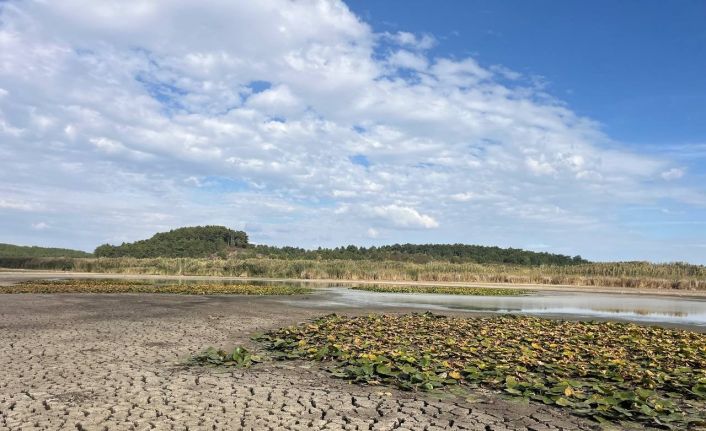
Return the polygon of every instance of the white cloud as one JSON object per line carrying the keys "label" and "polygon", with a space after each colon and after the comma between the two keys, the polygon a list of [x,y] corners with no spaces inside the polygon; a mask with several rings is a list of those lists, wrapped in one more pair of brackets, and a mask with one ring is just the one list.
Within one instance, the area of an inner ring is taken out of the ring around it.
{"label": "white cloud", "polygon": [[250,97],[247,102],[247,106],[260,110],[263,114],[274,116],[285,116],[294,115],[300,112],[304,107],[302,103],[291,91],[286,85],[281,85],[256,94]]}
{"label": "white cloud", "polygon": [[435,46],[437,42],[433,36],[428,34],[416,35],[412,33],[403,31],[400,31],[396,33],[385,33],[381,36],[397,44],[419,50],[427,50]]}
{"label": "white cloud", "polygon": [[686,172],[682,169],[678,168],[672,168],[670,169],[665,171],[660,174],[663,179],[669,181],[678,179],[683,177],[685,173]]}
{"label": "white cloud", "polygon": [[151,155],[139,150],[132,150],[119,141],[104,137],[99,137],[97,138],[90,138],[87,140],[99,150],[99,151],[111,156],[123,156],[135,160],[147,160],[151,158]]}
{"label": "white cloud", "polygon": [[554,167],[542,157],[541,159],[527,158],[525,162],[527,166],[531,172],[537,175],[550,175],[556,172]]}
{"label": "white cloud", "polygon": [[[295,2],[271,0],[253,2],[165,0],[136,4],[92,0],[69,0],[60,2],[0,2],[0,210],[0,222],[8,233],[46,240],[48,232],[38,237],[16,211],[33,211],[68,230],[80,226],[80,247],[89,248],[107,240],[141,238],[156,230],[190,224],[219,223],[249,228],[255,241],[309,245],[336,245],[358,239],[368,228],[384,229],[386,240],[486,241],[494,244],[499,237],[516,245],[545,241],[559,247],[595,247],[589,234],[584,245],[568,234],[580,226],[614,238],[627,238],[612,217],[623,206],[670,200],[686,205],[699,205],[706,200],[703,188],[664,182],[655,187],[654,178],[675,179],[684,173],[672,160],[627,150],[601,132],[601,125],[582,117],[535,86],[523,86],[521,76],[502,65],[487,66],[470,57],[438,57],[427,52],[437,42],[431,35],[376,33],[338,1]],[[525,230],[512,231],[512,226],[535,222],[534,230],[552,237],[527,240]],[[350,161],[358,155],[372,162],[367,168]],[[215,187],[208,184],[211,176],[231,180]],[[422,236],[433,227],[434,238]]]}
{"label": "white cloud", "polygon": [[35,223],[32,223],[32,229],[37,230],[44,230],[49,228],[50,227],[49,224],[48,224],[44,222],[39,222]]}
{"label": "white cloud", "polygon": [[460,202],[467,202],[473,199],[475,196],[474,194],[469,192],[464,192],[466,193],[456,193],[450,196],[451,199]]}
{"label": "white cloud", "polygon": [[517,80],[522,78],[522,74],[502,65],[492,65],[489,69],[494,72],[498,74],[506,79],[513,80]]}
{"label": "white cloud", "polygon": [[35,209],[35,205],[28,202],[19,201],[15,200],[4,199],[0,199],[0,209],[5,209],[25,211],[30,211]]}
{"label": "white cloud", "polygon": [[391,205],[373,207],[369,209],[370,213],[395,227],[402,228],[409,228],[413,229],[418,228],[431,229],[439,227],[439,223],[431,216],[419,213],[416,209],[410,207],[393,204]]}
{"label": "white cloud", "polygon": [[388,59],[388,63],[395,68],[406,68],[424,72],[428,66],[428,61],[425,56],[417,54],[404,50],[400,50],[393,53]]}
{"label": "white cloud", "polygon": [[463,87],[480,84],[481,81],[488,79],[492,76],[492,72],[482,67],[472,58],[467,58],[461,61],[457,61],[442,58],[437,60],[432,67],[432,74],[438,81],[446,86]]}

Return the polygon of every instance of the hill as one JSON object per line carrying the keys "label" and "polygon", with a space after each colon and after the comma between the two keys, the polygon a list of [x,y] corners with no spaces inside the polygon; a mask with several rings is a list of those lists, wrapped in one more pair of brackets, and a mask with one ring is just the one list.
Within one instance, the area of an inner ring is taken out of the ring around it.
{"label": "hill", "polygon": [[309,249],[294,247],[279,247],[263,245],[249,245],[247,233],[220,226],[198,226],[180,228],[167,232],[155,234],[152,238],[116,246],[107,244],[99,246],[94,253],[96,257],[128,257],[141,258],[164,257],[187,257],[194,258],[235,255],[239,258],[267,258],[291,260],[352,260],[399,261],[421,263],[436,261],[459,263],[538,265],[571,265],[588,262],[579,256],[572,257],[565,255],[490,246],[459,244],[398,244],[375,247],[361,247],[350,245],[345,247]]}
{"label": "hill", "polygon": [[208,257],[215,255],[226,255],[229,250],[248,247],[248,238],[246,233],[242,231],[237,231],[221,226],[197,226],[176,229],[166,232],[156,234],[149,239],[128,243],[117,246],[106,244],[97,247],[94,253],[97,257],[130,257],[141,258],[164,257],[189,257],[193,258]]}
{"label": "hill", "polygon": [[59,248],[52,248],[33,246],[22,246],[0,243],[0,257],[28,257],[32,258],[37,257],[92,257],[91,254],[83,251]]}

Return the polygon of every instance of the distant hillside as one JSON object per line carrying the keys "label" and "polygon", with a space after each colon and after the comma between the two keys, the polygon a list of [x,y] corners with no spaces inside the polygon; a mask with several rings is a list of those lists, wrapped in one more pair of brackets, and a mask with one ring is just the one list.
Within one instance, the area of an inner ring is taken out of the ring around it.
{"label": "distant hillside", "polygon": [[9,244],[0,243],[0,257],[92,257],[91,254],[83,251],[59,248],[52,248],[32,246],[20,246]]}
{"label": "distant hillside", "polygon": [[94,253],[96,257],[131,257],[140,258],[163,257],[190,257],[194,258],[219,256],[223,257],[236,255],[240,258],[250,258],[263,257],[280,259],[327,260],[389,260],[422,263],[437,261],[457,263],[536,265],[571,265],[589,262],[580,257],[499,247],[461,244],[398,244],[375,247],[359,247],[352,245],[334,248],[320,248],[311,250],[295,247],[278,247],[263,245],[248,245],[248,235],[242,231],[237,231],[221,226],[199,226],[181,228],[163,233],[158,233],[149,239],[115,246],[107,244],[99,246]]}
{"label": "distant hillside", "polygon": [[248,246],[248,238],[246,233],[242,231],[237,231],[221,226],[198,226],[194,227],[186,227],[172,230],[168,232],[158,233],[149,239],[128,243],[117,246],[106,244],[97,247],[94,254],[99,257],[133,257],[138,258],[161,257],[207,257],[215,255],[224,255],[233,248],[243,248]]}
{"label": "distant hillside", "polygon": [[324,260],[339,259],[362,260],[389,260],[422,263],[433,261],[443,261],[457,263],[503,264],[532,265],[571,265],[589,262],[578,256],[571,256],[511,248],[502,248],[494,246],[469,245],[464,244],[395,244],[369,248],[353,246],[309,250],[292,247],[276,247],[260,245],[247,252],[249,254],[274,258],[293,259],[311,259]]}

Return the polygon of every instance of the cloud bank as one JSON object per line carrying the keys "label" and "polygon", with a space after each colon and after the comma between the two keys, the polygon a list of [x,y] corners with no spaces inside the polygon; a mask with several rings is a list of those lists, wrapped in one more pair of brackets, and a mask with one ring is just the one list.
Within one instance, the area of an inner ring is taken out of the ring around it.
{"label": "cloud bank", "polygon": [[1,240],[91,248],[100,243],[133,240],[160,230],[191,224],[222,224],[248,230],[256,242],[310,246],[399,242],[470,242],[521,247],[542,242],[555,251],[601,258],[689,259],[690,250],[699,250],[704,261],[703,248],[669,248],[655,236],[626,227],[625,214],[631,208],[672,205],[704,208],[705,190],[684,185],[688,173],[675,161],[627,150],[602,132],[599,124],[580,116],[526,77],[502,65],[483,65],[473,58],[445,58],[433,54],[437,42],[432,35],[379,33],[337,1],[232,1],[228,0],[125,2],[70,0],[59,2],[0,2],[0,204]]}

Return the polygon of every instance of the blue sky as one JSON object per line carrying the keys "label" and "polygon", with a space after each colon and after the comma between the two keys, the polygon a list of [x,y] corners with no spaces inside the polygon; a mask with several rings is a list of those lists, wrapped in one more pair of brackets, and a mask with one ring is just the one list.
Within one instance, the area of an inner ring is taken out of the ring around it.
{"label": "blue sky", "polygon": [[92,249],[98,244],[137,240],[159,231],[186,225],[221,224],[248,231],[255,242],[309,247],[403,242],[468,243],[518,247],[583,256],[594,260],[706,261],[706,41],[706,4],[699,1],[550,2],[494,1],[260,1],[205,0],[197,5],[186,0],[121,3],[91,0],[68,0],[64,2],[0,1],[0,242]]}
{"label": "blue sky", "polygon": [[571,106],[572,110],[601,122],[605,131],[613,138],[637,145],[670,145],[676,143],[701,143],[706,135],[706,80],[703,76],[706,69],[706,3],[697,0],[672,2],[653,0],[608,1],[602,0],[589,2],[573,1],[448,1],[444,2],[392,0],[388,1],[349,1],[350,8],[380,31],[409,31],[432,34],[440,41],[433,50],[436,54],[455,57],[474,56],[479,62],[503,65],[519,72],[545,80],[548,89]]}
{"label": "blue sky", "polygon": [[[698,0],[673,2],[653,0],[609,1],[500,1],[484,0],[435,2],[415,0],[392,0],[388,1],[349,1],[350,8],[380,31],[408,31],[433,35],[438,41],[432,51],[438,55],[457,57],[469,55],[486,64],[499,64],[542,81],[547,91],[559,98],[578,114],[595,119],[610,137],[637,151],[673,157],[689,168],[689,181],[696,187],[706,183],[706,28],[706,3]],[[683,243],[706,232],[706,213],[703,209],[676,205],[670,217],[662,217],[669,209],[638,206],[624,208],[619,217],[625,226],[655,238],[672,238]]]}

